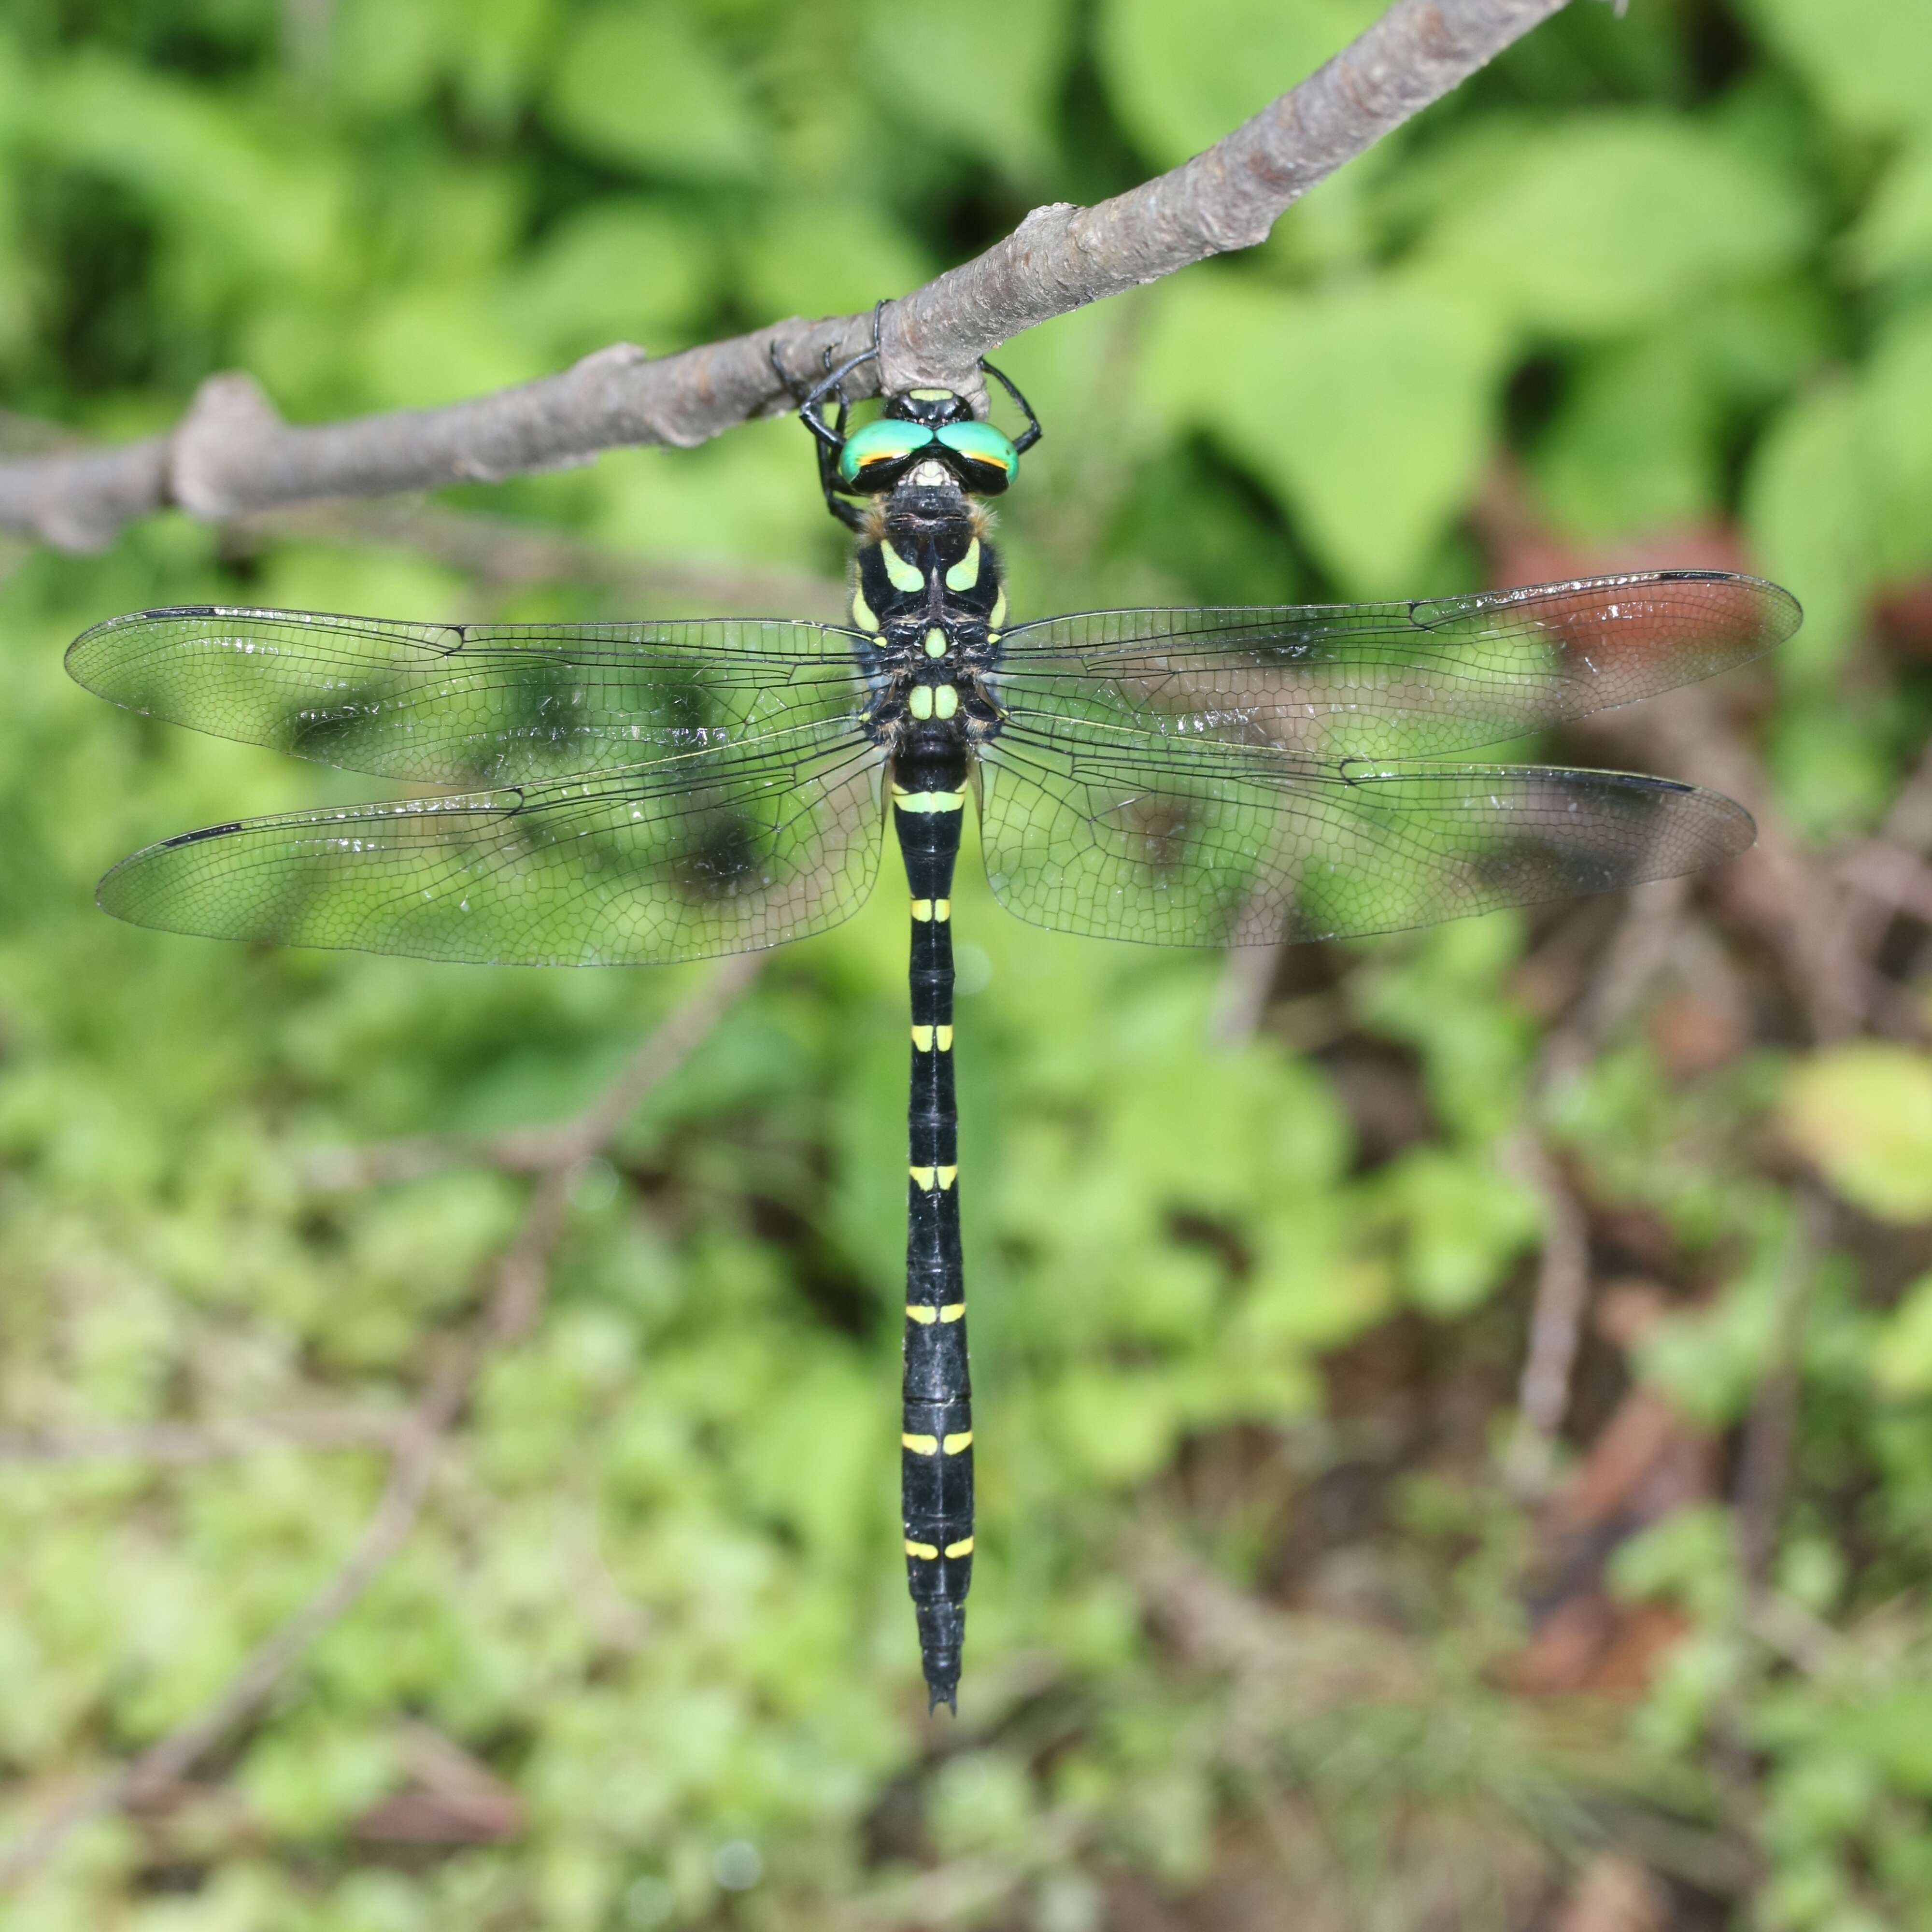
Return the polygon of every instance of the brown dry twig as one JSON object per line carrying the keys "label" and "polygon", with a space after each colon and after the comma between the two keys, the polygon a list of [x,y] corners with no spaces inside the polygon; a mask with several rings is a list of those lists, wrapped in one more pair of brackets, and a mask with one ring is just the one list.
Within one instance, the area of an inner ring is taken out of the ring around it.
{"label": "brown dry twig", "polygon": [[0,1887],[17,1885],[40,1867],[79,1826],[176,1784],[195,1763],[253,1715],[320,1635],[346,1612],[410,1535],[426,1498],[440,1447],[491,1354],[528,1333],[546,1292],[549,1262],[562,1232],[579,1168],[615,1133],[652,1088],[682,1064],[756,974],[759,958],[731,958],[668,1018],[596,1101],[571,1120],[543,1131],[538,1180],[519,1231],[499,1262],[481,1315],[448,1348],[415,1405],[398,1424],[388,1478],[376,1507],[342,1564],[296,1612],[252,1651],[222,1691],[205,1708],[119,1769],[70,1795],[13,1845],[0,1852]]}
{"label": "brown dry twig", "polygon": [[[794,320],[656,359],[628,343],[607,346],[561,373],[443,408],[400,411],[308,428],[286,424],[253,378],[236,372],[211,376],[173,430],[113,448],[60,452],[0,464],[0,526],[77,551],[105,547],[128,521],[170,505],[217,522],[276,505],[334,496],[370,496],[502,478],[580,464],[620,445],[694,446],[754,416],[785,412],[793,398],[773,374],[772,354],[800,375],[865,348],[873,325],[869,314],[807,322]],[[887,306],[881,320],[881,362],[856,371],[848,390],[854,398],[934,382],[980,398],[978,358],[1025,328],[1224,252],[1260,243],[1285,209],[1346,162],[1444,94],[1566,3],[1565,0],[1396,0],[1380,20],[1300,84],[1184,165],[1090,208],[1063,203],[1036,209],[986,253]]]}

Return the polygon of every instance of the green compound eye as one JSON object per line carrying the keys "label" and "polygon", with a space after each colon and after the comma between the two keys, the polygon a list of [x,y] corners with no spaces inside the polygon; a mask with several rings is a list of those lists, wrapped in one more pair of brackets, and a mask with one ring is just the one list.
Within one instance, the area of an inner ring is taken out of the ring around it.
{"label": "green compound eye", "polygon": [[1002,488],[1017,475],[1018,454],[1011,440],[993,425],[976,420],[945,424],[937,431],[938,440],[973,469],[981,472],[980,479]]}
{"label": "green compound eye", "polygon": [[848,484],[859,484],[867,472],[896,464],[928,446],[933,439],[931,428],[918,423],[882,418],[864,425],[848,436],[838,461],[838,476]]}

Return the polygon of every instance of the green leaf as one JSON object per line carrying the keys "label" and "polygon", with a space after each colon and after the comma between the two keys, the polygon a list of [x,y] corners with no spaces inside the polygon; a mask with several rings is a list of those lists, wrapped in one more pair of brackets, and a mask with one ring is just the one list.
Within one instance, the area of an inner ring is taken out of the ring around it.
{"label": "green leaf", "polygon": [[1382,1177],[1387,1197],[1404,1224],[1403,1280],[1412,1301],[1428,1312],[1446,1318],[1466,1313],[1500,1286],[1517,1258],[1535,1243],[1541,1220],[1534,1196],[1490,1157],[1468,1158],[1432,1148],[1418,1148],[1399,1157]]}
{"label": "green leaf", "polygon": [[1794,679],[1816,680],[1834,671],[1861,624],[1870,574],[1868,472],[1861,449],[1862,426],[1858,397],[1852,386],[1841,378],[1820,385],[1789,405],[1760,442],[1746,486],[1744,514],[1756,566],[1792,590],[1804,608],[1804,626],[1780,656],[1780,672]]}
{"label": "green leaf", "polygon": [[[1050,125],[1069,51],[1072,22],[1068,0],[979,0],[968,10],[943,0],[874,0],[868,22],[868,44],[883,104],[910,112],[919,126],[1010,175],[1037,173],[1048,167],[1053,152]],[[962,77],[980,68],[988,46],[998,47],[997,80],[989,85],[962,85]]]}
{"label": "green leaf", "polygon": [[1451,289],[1486,302],[1520,328],[1587,338],[1613,334],[1670,316],[1699,292],[1771,272],[1792,261],[1810,241],[1810,215],[1797,197],[1718,135],[1657,115],[1634,112],[1577,118],[1526,140],[1488,190],[1450,210],[1420,250],[1420,271]]}
{"label": "green leaf", "polygon": [[1780,1121],[1790,1140],[1820,1168],[1835,1190],[1854,1204],[1882,1219],[1907,1223],[1932,1220],[1932,1057],[1892,1044],[1868,1041],[1829,1049],[1798,1064],[1786,1084]]}
{"label": "green leaf", "polygon": [[1288,6],[1276,0],[1224,0],[1215,8],[1211,27],[1193,10],[1166,0],[1107,0],[1099,20],[1098,48],[1102,69],[1116,110],[1149,160],[1161,168],[1173,166],[1206,148],[1298,83],[1380,16],[1380,0],[1304,0]]}
{"label": "green leaf", "polygon": [[1814,0],[1744,0],[1742,9],[1774,48],[1798,70],[1828,112],[1862,133],[1882,133],[1906,126],[1932,124],[1932,40],[1922,0],[1834,0],[1822,7]]}
{"label": "green leaf", "polygon": [[1716,400],[1697,343],[1675,327],[1658,329],[1630,344],[1618,344],[1584,363],[1539,454],[1536,470],[1546,502],[1564,526],[1586,537],[1600,537],[1694,523],[1715,510],[1719,486],[1718,455],[1711,432]]}
{"label": "green leaf", "polygon": [[685,10],[606,4],[581,17],[566,44],[548,94],[548,111],[562,132],[599,159],[671,177],[732,179],[754,176],[765,160],[764,136],[734,75],[692,26]]}
{"label": "green leaf", "polygon": [[1932,274],[1932,138],[1922,137],[1893,159],[1865,209],[1843,242],[1844,256],[1855,273],[1868,284]]}
{"label": "green leaf", "polygon": [[1932,306],[1920,306],[1896,321],[1862,370],[1802,393],[1765,436],[1748,482],[1744,510],[1759,566],[1790,586],[1806,605],[1806,627],[1779,658],[1786,674],[1804,681],[1830,671],[1860,629],[1871,594],[1886,584],[1909,579],[1932,564]]}
{"label": "green leaf", "polygon": [[1352,592],[1391,594],[1412,586],[1418,573],[1474,488],[1489,454],[1503,339],[1483,311],[1446,293],[1391,280],[1307,298],[1256,288],[1225,274],[1199,275],[1168,293],[1147,356],[1148,398],[1171,417],[1204,425],[1288,502],[1313,544]]}
{"label": "green leaf", "polygon": [[1896,1396],[1919,1395],[1932,1390],[1932,1273],[1921,1277],[1908,1288],[1893,1315],[1874,1339],[1871,1356],[1873,1378],[1886,1392]]}
{"label": "green leaf", "polygon": [[512,273],[502,303],[502,318],[555,361],[573,358],[616,340],[634,341],[656,352],[666,346],[664,339],[688,323],[710,297],[715,278],[714,250],[702,225],[643,196],[604,196],[574,212],[548,233],[534,255]]}
{"label": "green leaf", "polygon": [[738,280],[751,312],[761,320],[796,314],[813,316],[863,311],[882,299],[908,292],[928,278],[936,265],[886,208],[855,197],[774,199],[756,224],[742,254]]}

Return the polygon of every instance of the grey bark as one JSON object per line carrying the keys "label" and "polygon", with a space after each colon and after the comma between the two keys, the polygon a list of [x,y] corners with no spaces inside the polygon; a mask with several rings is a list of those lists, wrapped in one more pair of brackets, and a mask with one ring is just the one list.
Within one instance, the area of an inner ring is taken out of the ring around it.
{"label": "grey bark", "polygon": [[[251,377],[231,373],[208,380],[175,430],[122,447],[0,463],[0,526],[74,551],[104,548],[130,519],[172,505],[208,520],[301,500],[420,490],[574,466],[621,445],[694,446],[750,418],[787,410],[792,398],[772,374],[771,351],[800,376],[867,346],[872,319],[867,314],[781,324],[656,359],[627,343],[601,350],[561,374],[442,408],[394,412],[308,428],[286,424]],[[1381,20],[1316,72],[1200,155],[1132,190],[1090,208],[1064,203],[1037,209],[985,254],[886,307],[881,321],[881,366],[866,365],[848,386],[854,398],[930,382],[981,399],[978,359],[1026,328],[1223,252],[1259,243],[1284,211],[1322,179],[1482,66],[1566,0],[1397,0]]]}

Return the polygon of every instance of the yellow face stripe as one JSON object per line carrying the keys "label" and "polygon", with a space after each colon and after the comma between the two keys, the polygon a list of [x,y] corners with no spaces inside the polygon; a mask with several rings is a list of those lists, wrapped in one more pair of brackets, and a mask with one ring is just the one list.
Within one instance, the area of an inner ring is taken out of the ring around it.
{"label": "yellow face stripe", "polygon": [[946,1546],[944,1553],[948,1558],[966,1556],[973,1553],[974,1545],[974,1538],[969,1537]]}
{"label": "yellow face stripe", "polygon": [[936,658],[944,656],[948,648],[945,632],[937,626],[928,628],[924,638],[924,650],[928,656]]}
{"label": "yellow face stripe", "polygon": [[980,565],[981,545],[977,536],[972,538],[964,554],[959,562],[945,572],[945,583],[949,589],[962,592],[973,587],[978,580]]}
{"label": "yellow face stripe", "polygon": [[963,1318],[966,1307],[963,1302],[941,1305],[938,1311],[938,1318],[943,1323],[957,1322]]}
{"label": "yellow face stripe", "polygon": [[931,1025],[914,1024],[910,1028],[911,1041],[914,1048],[922,1053],[932,1052],[935,1038],[935,1028]]}
{"label": "yellow face stripe", "polygon": [[889,580],[895,589],[905,593],[916,593],[925,587],[925,579],[919,569],[900,556],[890,542],[881,541],[880,552]]}
{"label": "yellow face stripe", "polygon": [[908,1318],[922,1325],[931,1325],[937,1318],[937,1311],[932,1306],[925,1305],[907,1304],[904,1312]]}
{"label": "yellow face stripe", "polygon": [[[902,1433],[902,1444],[904,1449],[922,1456],[932,1456],[938,1453],[939,1444],[937,1438],[932,1435]],[[954,1439],[950,1436],[946,1439],[950,1444]],[[955,1453],[950,1448],[946,1453]]]}
{"label": "yellow face stripe", "polygon": [[952,1048],[954,1036],[954,1028],[949,1024],[938,1026],[934,1030],[935,1042],[938,1051],[948,1052]]}
{"label": "yellow face stripe", "polygon": [[[934,692],[932,686],[918,685],[913,687],[908,695],[908,707],[914,718],[922,719],[931,718],[934,711]],[[946,687],[950,694],[952,688]]]}
{"label": "yellow face stripe", "polygon": [[914,813],[938,813],[964,809],[964,791],[909,793],[894,790],[894,802],[900,809]]}
{"label": "yellow face stripe", "polygon": [[851,602],[851,614],[854,625],[862,631],[877,635],[879,628],[877,616],[865,597],[862,588],[855,587]]}
{"label": "yellow face stripe", "polygon": [[909,1556],[925,1560],[936,1560],[940,1552],[936,1546],[907,1539],[904,1545],[905,1554]]}
{"label": "yellow face stripe", "polygon": [[[960,1453],[972,1444],[974,1434],[970,1431],[946,1435],[941,1445],[944,1454],[950,1456]],[[931,1438],[922,1438],[929,1441]]]}
{"label": "yellow face stripe", "polygon": [[943,684],[932,688],[931,697],[932,708],[934,716],[942,719],[952,718],[958,710],[958,694],[956,687],[950,684]]}

